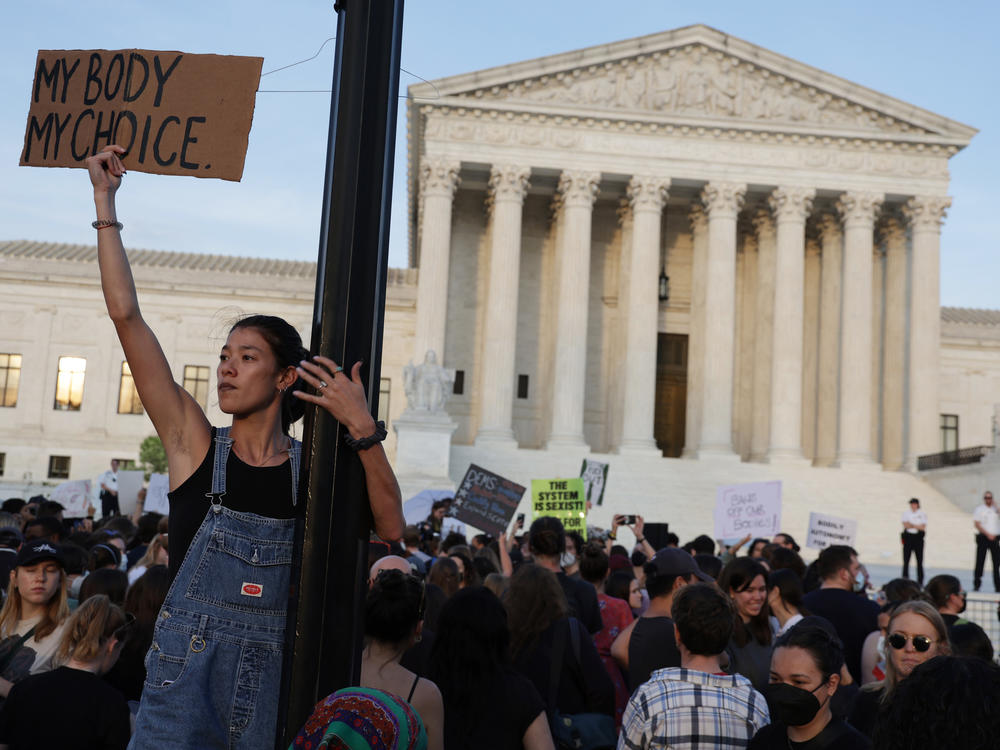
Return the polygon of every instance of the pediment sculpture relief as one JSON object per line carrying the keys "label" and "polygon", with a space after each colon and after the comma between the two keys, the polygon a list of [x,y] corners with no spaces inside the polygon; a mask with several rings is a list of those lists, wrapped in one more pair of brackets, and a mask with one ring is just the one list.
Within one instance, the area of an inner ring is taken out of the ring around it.
{"label": "pediment sculpture relief", "polygon": [[560,104],[593,109],[651,111],[691,116],[794,124],[799,123],[873,132],[921,133],[925,130],[727,54],[696,44],[611,63],[606,63],[471,91],[464,94],[487,100],[514,100]]}

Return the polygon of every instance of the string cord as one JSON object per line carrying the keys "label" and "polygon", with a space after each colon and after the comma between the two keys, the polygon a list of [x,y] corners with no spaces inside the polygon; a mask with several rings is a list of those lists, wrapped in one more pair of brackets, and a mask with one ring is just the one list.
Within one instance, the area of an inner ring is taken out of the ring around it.
{"label": "string cord", "polygon": [[[261,78],[277,72],[310,62],[318,57],[329,42],[334,41],[336,36],[325,39],[313,56],[279,67],[261,74]],[[331,89],[314,89],[300,90],[278,89],[258,89],[256,93],[331,93]],[[434,83],[400,66],[400,71],[412,76],[429,85],[434,89],[436,96],[429,98],[426,100],[441,99],[441,93]],[[417,97],[411,97],[404,95],[398,98],[406,98],[419,99]],[[426,98],[420,97],[421,100]]]}

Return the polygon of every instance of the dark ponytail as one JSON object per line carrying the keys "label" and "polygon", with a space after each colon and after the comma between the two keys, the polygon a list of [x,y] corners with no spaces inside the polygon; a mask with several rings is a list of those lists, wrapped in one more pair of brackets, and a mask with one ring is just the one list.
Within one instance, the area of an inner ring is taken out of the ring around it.
{"label": "dark ponytail", "polygon": [[[256,330],[269,344],[277,362],[278,368],[297,367],[301,361],[309,357],[309,353],[303,346],[301,338],[293,326],[280,317],[263,315],[253,315],[240,320],[232,326],[230,333],[240,328],[250,328]],[[306,403],[293,395],[294,390],[306,390],[306,383],[298,376],[293,385],[283,392],[281,402],[281,420],[283,433],[287,435],[291,424],[301,418],[304,414]]]}

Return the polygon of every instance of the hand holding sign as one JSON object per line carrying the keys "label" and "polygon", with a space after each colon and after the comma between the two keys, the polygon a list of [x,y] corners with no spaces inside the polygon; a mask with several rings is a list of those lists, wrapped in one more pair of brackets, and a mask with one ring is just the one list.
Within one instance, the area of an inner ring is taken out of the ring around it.
{"label": "hand holding sign", "polygon": [[122,177],[127,173],[121,158],[125,153],[125,149],[117,145],[104,146],[101,152],[90,157],[85,161],[92,184],[97,192],[102,192],[113,195],[120,186]]}

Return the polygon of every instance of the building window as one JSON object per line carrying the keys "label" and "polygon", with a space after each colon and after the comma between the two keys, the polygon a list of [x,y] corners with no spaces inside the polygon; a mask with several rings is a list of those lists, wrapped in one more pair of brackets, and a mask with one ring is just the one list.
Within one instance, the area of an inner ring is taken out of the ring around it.
{"label": "building window", "polygon": [[391,382],[391,378],[380,378],[380,384],[378,410],[378,420],[385,422],[388,426],[389,418],[389,413]]}
{"label": "building window", "polygon": [[203,409],[207,409],[208,399],[209,377],[209,368],[205,366],[184,365],[184,374],[183,387],[195,400]]}
{"label": "building window", "polygon": [[0,357],[0,407],[16,407],[22,355],[16,354],[2,353]]}
{"label": "building window", "polygon": [[59,358],[56,391],[54,407],[57,410],[68,410],[77,411],[81,408],[86,366],[86,358],[64,356]]}
{"label": "building window", "polygon": [[69,479],[71,458],[68,456],[49,456],[48,478],[53,479]]}
{"label": "building window", "polygon": [[123,414],[143,414],[144,410],[133,380],[128,363],[122,362],[118,408],[118,413]]}
{"label": "building window", "polygon": [[528,397],[529,376],[525,374],[518,374],[517,391],[517,398],[522,399],[527,399]]}
{"label": "building window", "polygon": [[0,453],[0,476],[3,476],[5,471],[5,463],[6,453]]}
{"label": "building window", "polygon": [[959,447],[959,419],[958,415],[950,414],[941,414],[942,451],[956,451]]}
{"label": "building window", "polygon": [[464,392],[464,370],[456,370],[453,388],[453,394],[458,395],[462,395]]}

